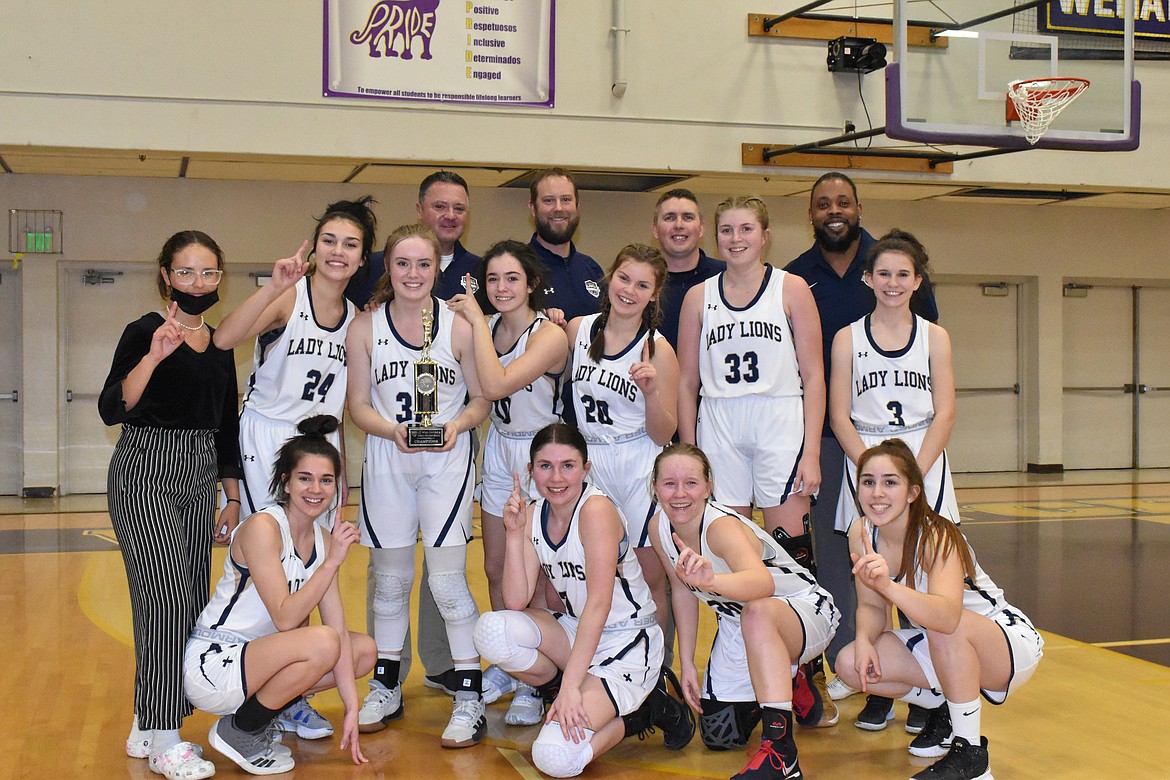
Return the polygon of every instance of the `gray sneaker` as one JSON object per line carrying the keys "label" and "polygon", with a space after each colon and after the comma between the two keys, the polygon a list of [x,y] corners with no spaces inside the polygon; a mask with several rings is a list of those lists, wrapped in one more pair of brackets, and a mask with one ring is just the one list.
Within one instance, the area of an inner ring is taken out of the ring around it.
{"label": "gray sneaker", "polygon": [[532,687],[519,681],[510,706],[505,716],[505,724],[510,725],[528,726],[539,724],[542,720],[544,712],[544,705],[540,694]]}
{"label": "gray sneaker", "polygon": [[243,731],[235,726],[234,716],[222,716],[209,732],[209,742],[214,748],[251,774],[262,775],[280,774],[294,769],[295,763],[290,754],[281,749],[273,738],[273,729],[267,729],[257,734]]}

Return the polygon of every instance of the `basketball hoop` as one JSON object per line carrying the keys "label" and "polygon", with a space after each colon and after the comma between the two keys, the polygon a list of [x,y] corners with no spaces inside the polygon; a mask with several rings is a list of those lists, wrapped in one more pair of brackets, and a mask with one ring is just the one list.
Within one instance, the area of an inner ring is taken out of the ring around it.
{"label": "basketball hoop", "polygon": [[1012,81],[1008,88],[1009,105],[1007,111],[1007,121],[1020,120],[1028,143],[1034,144],[1041,138],[1057,115],[1089,86],[1090,82],[1083,78],[1054,78]]}

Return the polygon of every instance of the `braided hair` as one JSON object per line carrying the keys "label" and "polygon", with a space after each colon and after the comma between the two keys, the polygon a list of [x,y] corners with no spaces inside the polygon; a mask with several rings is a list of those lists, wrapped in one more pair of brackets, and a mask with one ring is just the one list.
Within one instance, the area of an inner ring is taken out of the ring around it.
{"label": "braided hair", "polygon": [[655,286],[651,299],[643,311],[642,318],[642,329],[648,332],[650,356],[654,355],[655,331],[662,319],[661,295],[667,278],[667,266],[659,250],[646,244],[629,244],[619,251],[614,263],[604,277],[603,284],[605,292],[600,299],[600,315],[596,321],[588,352],[589,359],[598,364],[604,359],[604,331],[612,307],[608,292],[614,274],[627,263],[634,262],[644,263],[650,266],[655,275]]}

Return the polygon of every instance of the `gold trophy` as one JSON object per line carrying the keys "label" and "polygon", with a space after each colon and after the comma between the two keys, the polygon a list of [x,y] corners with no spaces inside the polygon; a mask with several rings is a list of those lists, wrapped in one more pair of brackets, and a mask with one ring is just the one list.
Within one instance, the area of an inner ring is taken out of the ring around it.
{"label": "gold trophy", "polygon": [[423,340],[420,359],[414,363],[414,402],[416,419],[421,419],[421,424],[417,423],[407,424],[407,446],[411,448],[442,448],[445,444],[445,430],[443,426],[432,423],[432,417],[438,413],[437,383],[438,365],[430,356],[431,334],[434,317],[432,310],[424,310],[422,314]]}

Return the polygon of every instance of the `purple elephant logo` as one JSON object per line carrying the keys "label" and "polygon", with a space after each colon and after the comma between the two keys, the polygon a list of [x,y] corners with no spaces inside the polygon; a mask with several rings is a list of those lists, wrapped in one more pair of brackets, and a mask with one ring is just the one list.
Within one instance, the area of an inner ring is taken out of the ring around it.
{"label": "purple elephant logo", "polygon": [[[441,0],[381,0],[372,8],[363,29],[354,31],[348,38],[353,45],[368,44],[370,58],[399,57],[405,61],[413,58],[412,48],[416,37],[422,39],[421,59],[431,60],[430,46],[436,19],[436,10]],[[401,46],[396,49],[396,42],[401,37]]]}

